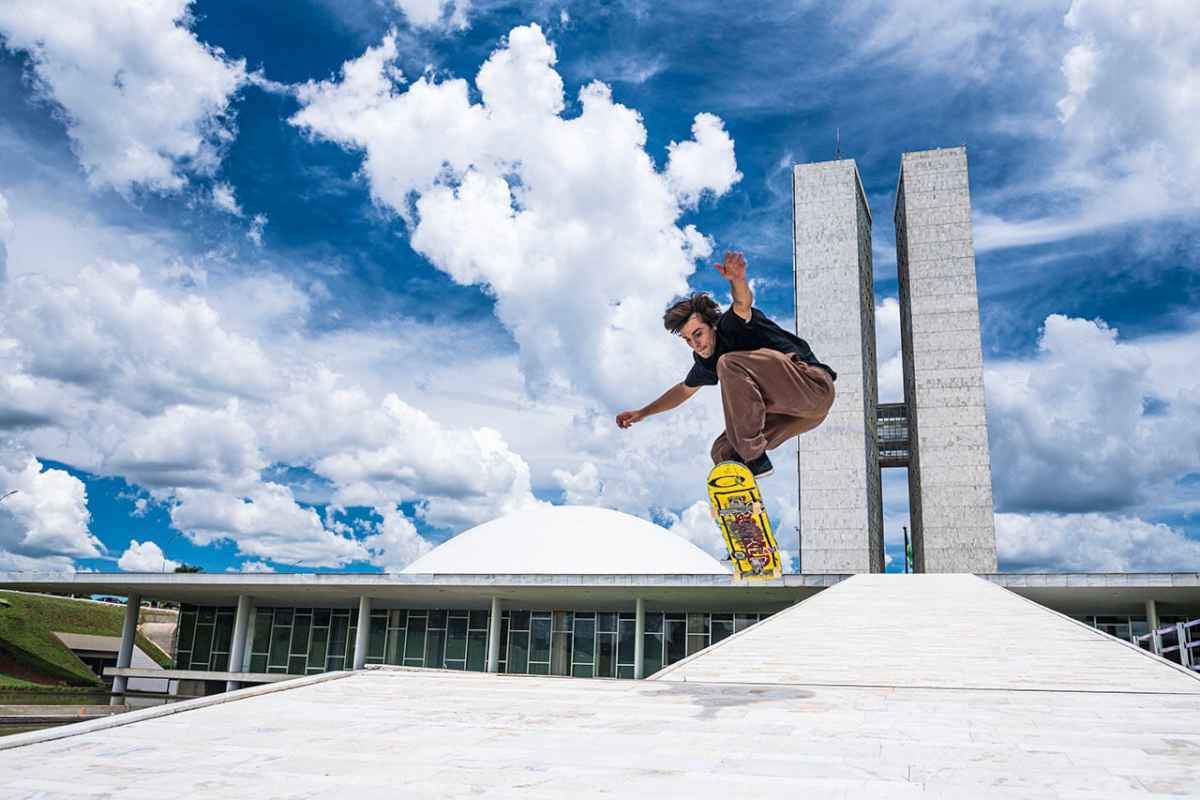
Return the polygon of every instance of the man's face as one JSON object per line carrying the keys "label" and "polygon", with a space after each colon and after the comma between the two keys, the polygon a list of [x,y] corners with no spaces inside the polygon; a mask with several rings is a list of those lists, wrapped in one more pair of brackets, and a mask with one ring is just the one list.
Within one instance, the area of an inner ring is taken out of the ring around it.
{"label": "man's face", "polygon": [[684,339],[690,348],[702,358],[709,358],[715,350],[716,339],[714,327],[704,322],[698,313],[693,313],[689,319],[679,331],[679,336]]}

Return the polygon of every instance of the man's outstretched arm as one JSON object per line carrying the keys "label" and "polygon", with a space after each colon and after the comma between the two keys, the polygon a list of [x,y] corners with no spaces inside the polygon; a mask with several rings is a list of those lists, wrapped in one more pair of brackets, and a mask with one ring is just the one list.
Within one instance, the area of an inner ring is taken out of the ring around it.
{"label": "man's outstretched arm", "polygon": [[753,300],[753,293],[746,279],[747,266],[743,253],[726,251],[723,263],[714,265],[718,272],[730,282],[732,301],[732,310],[741,318],[747,322],[751,319]]}
{"label": "man's outstretched arm", "polygon": [[696,393],[700,387],[692,387],[680,382],[669,389],[658,398],[639,410],[624,411],[618,414],[616,418],[617,425],[623,429],[627,428],[648,416],[672,409],[680,405]]}

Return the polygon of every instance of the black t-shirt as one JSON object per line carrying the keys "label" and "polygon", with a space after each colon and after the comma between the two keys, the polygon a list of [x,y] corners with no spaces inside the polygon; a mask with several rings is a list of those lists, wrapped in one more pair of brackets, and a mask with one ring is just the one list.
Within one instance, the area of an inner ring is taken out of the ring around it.
{"label": "black t-shirt", "polygon": [[750,321],[744,320],[731,309],[721,314],[715,326],[716,346],[713,354],[708,358],[702,358],[694,352],[694,364],[684,381],[685,385],[692,387],[718,384],[716,368],[718,359],[725,353],[756,350],[766,348],[798,356],[802,362],[825,369],[835,381],[837,376],[833,369],[817,360],[808,344],[801,338],[783,329],[756,308],[752,308]]}

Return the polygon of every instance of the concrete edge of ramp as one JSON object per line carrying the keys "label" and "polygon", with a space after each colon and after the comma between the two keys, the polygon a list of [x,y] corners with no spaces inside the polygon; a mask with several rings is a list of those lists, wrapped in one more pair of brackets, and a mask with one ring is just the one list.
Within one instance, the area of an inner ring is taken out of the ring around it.
{"label": "concrete edge of ramp", "polygon": [[766,626],[821,596],[836,589],[843,588],[851,582],[855,576],[851,575],[842,580],[793,604],[769,617],[730,636],[715,644],[701,650],[674,663],[643,679],[647,681],[657,681],[666,676],[681,669],[697,658],[715,651],[755,630],[761,631]]}
{"label": "concrete edge of ramp", "polygon": [[353,675],[353,671],[339,671],[299,677],[293,680],[261,685],[175,703],[170,703],[115,715],[102,719],[63,725],[59,727],[9,736],[0,738],[0,751],[111,729],[145,720],[158,718],[251,698],[286,690],[343,678]]}
{"label": "concrete edge of ramp", "polygon": [[1177,671],[1187,675],[1194,680],[1200,682],[1200,672],[1193,671],[1164,657],[1142,648],[1127,640],[1121,639],[1098,629],[1082,621],[1038,603],[1015,592],[978,575],[973,576],[992,587],[1008,593],[1018,598],[1024,602],[1067,621],[1103,639],[1113,641],[1142,655],[1149,658],[1154,662],[1170,667]]}

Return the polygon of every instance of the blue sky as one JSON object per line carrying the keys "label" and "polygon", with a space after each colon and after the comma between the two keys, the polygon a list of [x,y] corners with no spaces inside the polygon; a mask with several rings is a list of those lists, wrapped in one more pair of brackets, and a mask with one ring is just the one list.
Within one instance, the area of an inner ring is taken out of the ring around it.
{"label": "blue sky", "polygon": [[[969,154],[1001,568],[1111,570],[1200,568],[1200,434],[1194,425],[1200,348],[1197,202],[1200,150],[1185,120],[1195,118],[1200,29],[1182,3],[1159,0],[1130,11],[1109,3],[876,3],[650,4],[334,2],[232,3],[158,0],[124,21],[15,3],[0,13],[0,379],[0,490],[19,490],[0,505],[0,569],[160,569],[180,561],[218,570],[398,569],[447,536],[502,513],[546,502],[598,503],[653,519],[715,553],[721,549],[696,490],[721,413],[714,389],[672,414],[617,432],[611,415],[647,402],[685,374],[690,355],[654,322],[666,301],[690,287],[728,295],[709,254],[745,250],[761,309],[792,323],[790,165],[842,155],[856,160],[873,210],[881,396],[900,400],[892,202],[901,151],[965,144]],[[795,548],[794,458],[768,486],[784,547]],[[908,507],[902,474],[887,473],[885,507],[889,552],[896,557]]]}

